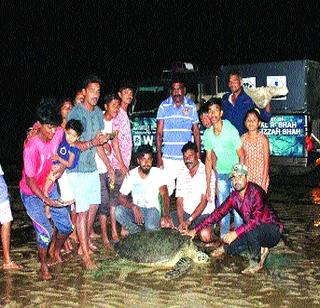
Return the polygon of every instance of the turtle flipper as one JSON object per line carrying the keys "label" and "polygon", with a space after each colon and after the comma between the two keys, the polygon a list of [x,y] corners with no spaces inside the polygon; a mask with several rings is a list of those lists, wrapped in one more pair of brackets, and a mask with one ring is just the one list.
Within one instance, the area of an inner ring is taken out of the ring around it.
{"label": "turtle flipper", "polygon": [[176,279],[180,277],[190,270],[193,264],[193,260],[191,258],[187,257],[182,257],[174,266],[172,269],[165,274],[166,279],[172,280],[170,279]]}

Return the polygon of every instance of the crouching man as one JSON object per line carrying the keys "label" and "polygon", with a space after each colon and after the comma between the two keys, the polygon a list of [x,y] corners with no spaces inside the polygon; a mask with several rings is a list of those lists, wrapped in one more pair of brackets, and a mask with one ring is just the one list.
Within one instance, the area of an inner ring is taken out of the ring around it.
{"label": "crouching man", "polygon": [[[204,164],[198,159],[198,149],[195,143],[189,142],[182,147],[184,166],[178,174],[177,178],[176,199],[177,210],[171,214],[175,226],[179,227],[180,230],[191,228],[200,223],[212,213],[214,209],[215,185],[215,177],[213,171],[211,177],[211,193],[212,199],[207,203],[206,192],[206,173]],[[204,242],[213,242],[213,237],[212,226],[207,226],[199,232],[200,239]]]}
{"label": "crouching man", "polygon": [[233,209],[237,211],[245,223],[233,231],[229,231],[223,239],[225,244],[213,252],[212,256],[218,256],[227,253],[233,255],[238,255],[245,251],[249,252],[250,258],[250,266],[241,272],[245,274],[252,274],[260,270],[263,266],[269,252],[269,248],[274,247],[280,240],[283,226],[276,215],[269,207],[265,191],[259,186],[251,182],[247,182],[247,177],[248,171],[245,165],[237,164],[233,167],[231,177],[234,190],[219,208],[215,209],[215,211],[201,223],[195,226],[194,230],[182,230],[181,233],[194,237],[204,228],[219,221],[228,213]]}
{"label": "crouching man", "polygon": [[[171,220],[169,214],[169,197],[165,179],[163,175],[163,171],[160,168],[152,167],[153,155],[151,146],[147,145],[140,145],[137,151],[137,162],[139,166],[130,171],[128,176],[124,180],[119,192],[119,196],[118,200],[120,204],[116,208],[115,213],[117,221],[127,230],[130,235],[141,231],[141,226],[144,225],[145,230],[156,230],[160,228],[160,219],[162,214],[161,225],[171,226]],[[128,196],[131,192],[133,201],[134,202],[129,201]],[[163,202],[159,202],[159,198],[160,196]]]}

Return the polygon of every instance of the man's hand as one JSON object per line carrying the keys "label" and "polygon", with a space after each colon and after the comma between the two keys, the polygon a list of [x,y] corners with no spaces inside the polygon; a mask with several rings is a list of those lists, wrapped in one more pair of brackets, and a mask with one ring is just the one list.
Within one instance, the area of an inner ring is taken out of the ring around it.
{"label": "man's hand", "polygon": [[134,215],[135,221],[138,225],[142,225],[144,223],[144,219],[140,209],[138,206],[134,205],[132,211],[133,209],[133,213]]}
{"label": "man's hand", "polygon": [[184,230],[188,230],[188,228],[191,223],[189,220],[185,220],[187,221],[184,221],[179,225],[178,230],[180,231]]}
{"label": "man's hand", "polygon": [[52,158],[51,156],[52,161],[59,161],[59,157],[60,158],[58,154],[54,154],[53,156],[52,154]]}
{"label": "man's hand", "polygon": [[52,170],[51,170],[53,175],[55,178],[56,179],[60,178],[65,170],[66,168],[65,166],[59,163],[60,164],[56,164],[52,166]]}
{"label": "man's hand", "polygon": [[95,146],[97,146],[102,145],[106,143],[110,140],[110,136],[108,135],[106,135],[102,134],[104,133],[98,132],[92,140],[92,144]]}
{"label": "man's hand", "polygon": [[237,237],[238,237],[236,232],[234,231],[230,231],[224,236],[223,240],[224,242],[230,245],[233,241],[237,239]]}
{"label": "man's hand", "polygon": [[129,174],[129,170],[128,169],[124,164],[120,164],[120,171],[121,173],[124,177],[128,175]]}
{"label": "man's hand", "polygon": [[196,232],[195,229],[190,230],[186,229],[187,230],[179,230],[181,234],[191,237],[192,239],[196,236]]}
{"label": "man's hand", "polygon": [[53,200],[47,197],[46,196],[43,200],[44,204],[45,204],[51,207],[60,207],[57,205],[59,205],[57,200]]}
{"label": "man's hand", "polygon": [[169,216],[163,216],[162,218],[161,216],[160,223],[160,227],[163,228],[174,228],[174,225],[171,217]]}

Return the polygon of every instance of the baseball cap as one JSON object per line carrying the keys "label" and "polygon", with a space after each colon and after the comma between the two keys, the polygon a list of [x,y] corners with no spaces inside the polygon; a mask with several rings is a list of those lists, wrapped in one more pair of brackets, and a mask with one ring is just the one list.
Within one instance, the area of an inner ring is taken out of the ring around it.
{"label": "baseball cap", "polygon": [[234,165],[234,166],[230,175],[230,179],[231,178],[234,176],[239,176],[243,175],[247,176],[248,174],[248,168],[243,164],[238,164]]}

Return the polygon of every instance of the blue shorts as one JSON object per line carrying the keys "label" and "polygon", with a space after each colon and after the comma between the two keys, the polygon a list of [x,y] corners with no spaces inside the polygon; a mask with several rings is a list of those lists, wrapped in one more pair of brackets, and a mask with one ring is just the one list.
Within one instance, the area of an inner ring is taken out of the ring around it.
{"label": "blue shorts", "polygon": [[[43,201],[34,195],[27,195],[20,191],[22,201],[26,209],[28,215],[31,219],[36,233],[36,238],[38,246],[42,248],[48,248],[49,245],[52,238],[52,226],[49,220],[45,214],[45,209]],[[54,224],[57,229],[59,233],[65,236],[72,232],[72,225],[67,207],[58,208],[50,207],[51,216]],[[60,198],[56,185],[55,185],[53,189],[49,194],[49,199],[56,199]]]}
{"label": "blue shorts", "polygon": [[70,172],[68,175],[71,186],[74,196],[76,207],[76,211],[77,213],[89,211],[90,205],[99,205],[101,202],[100,183],[100,179],[98,171],[85,173],[79,172]]}

